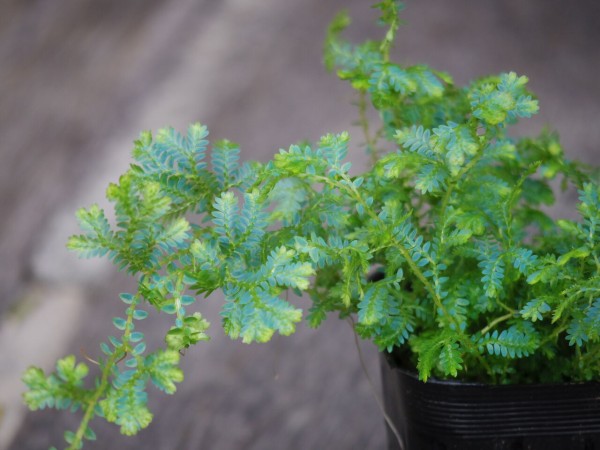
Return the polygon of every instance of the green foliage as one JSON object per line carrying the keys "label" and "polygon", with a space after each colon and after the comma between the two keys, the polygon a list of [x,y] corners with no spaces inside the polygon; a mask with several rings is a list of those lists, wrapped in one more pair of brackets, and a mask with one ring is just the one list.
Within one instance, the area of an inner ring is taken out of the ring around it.
{"label": "green foliage", "polygon": [[[134,164],[107,191],[107,199],[114,204],[114,224],[97,205],[76,212],[83,234],[71,238],[67,246],[84,257],[105,256],[137,278],[137,292],[120,294],[126,312],[112,320],[118,334],[100,344],[99,371],[87,388],[83,383],[89,369],[71,356],[57,362],[56,371],[48,375],[33,367],[22,377],[29,390],[24,397],[31,410],[48,407],[82,409],[84,416],[78,431],[64,434],[70,449],[80,448],[83,440],[95,437],[88,424],[95,415],[117,424],[123,434],[135,434],[153,420],[147,405],[148,383],[171,395],[184,377],[178,362],[185,349],[208,339],[209,324],[198,311],[201,297],[220,290],[225,298],[220,317],[226,334],[247,343],[268,341],[275,333],[290,335],[304,314],[288,300],[287,292],[306,293],[313,299],[306,320],[315,328],[332,312],[343,318],[356,315],[355,331],[383,351],[405,350],[409,355],[403,363],[418,370],[421,379],[455,377],[495,383],[597,379],[600,372],[600,188],[593,171],[566,160],[555,135],[546,131],[534,138],[512,138],[509,125],[538,112],[538,103],[527,89],[527,78],[511,72],[477,80],[464,87],[455,86],[450,76],[421,65],[401,66],[390,61],[390,50],[400,23],[398,0],[385,0],[375,5],[387,30],[382,40],[353,45],[340,37],[350,21],[346,14],[337,15],[327,33],[324,62],[359,93],[359,117],[373,166],[357,176],[350,175],[347,157],[350,141],[347,133],[325,135],[319,142],[291,146],[266,163],[240,163],[240,146],[223,139],[210,148],[206,126],[193,123],[184,135],[171,128],[142,133],[134,145]],[[555,201],[551,183],[559,175],[578,190],[580,221],[550,219],[540,208]],[[148,350],[143,332],[137,330],[152,309],[173,318],[162,348]],[[374,133],[366,119],[369,106],[378,111],[382,124]]]}
{"label": "green foliage", "polygon": [[34,410],[43,409],[47,407],[53,407],[59,409],[71,408],[74,410],[78,409],[87,398],[87,392],[82,388],[83,380],[87,375],[89,370],[87,366],[82,363],[76,364],[74,355],[70,355],[58,361],[56,365],[56,371],[48,376],[39,368],[32,367],[27,370],[23,376],[23,380],[29,390],[24,395],[24,399],[30,409]]}
{"label": "green foliage", "polygon": [[537,333],[531,331],[528,333],[521,331],[515,327],[511,327],[501,331],[495,330],[491,333],[488,332],[476,341],[476,342],[481,353],[485,347],[490,355],[493,355],[512,358],[521,358],[527,356],[535,351],[538,346],[538,340]]}
{"label": "green foliage", "polygon": [[178,351],[188,347],[201,341],[207,341],[211,339],[209,337],[205,332],[210,325],[199,313],[194,313],[193,315],[185,317],[181,322],[181,326],[175,326],[170,329],[165,338],[166,343],[169,349],[177,350]]}
{"label": "green foliage", "polygon": [[538,112],[538,102],[524,89],[529,79],[524,76],[518,76],[514,71],[507,74],[503,74],[496,78],[492,78],[478,84],[470,93],[471,105],[474,116],[481,120],[483,124],[492,126],[507,122],[513,122],[519,117],[528,117]]}

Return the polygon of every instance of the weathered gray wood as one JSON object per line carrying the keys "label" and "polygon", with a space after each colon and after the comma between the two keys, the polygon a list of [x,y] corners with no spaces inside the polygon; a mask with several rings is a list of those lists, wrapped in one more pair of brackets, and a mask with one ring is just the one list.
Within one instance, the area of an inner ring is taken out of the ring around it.
{"label": "weathered gray wood", "polygon": [[[69,269],[65,272],[52,271],[36,260],[38,247],[60,248],[62,229],[47,231],[57,211],[79,198],[99,172],[114,180],[125,167],[130,144],[140,130],[167,125],[182,127],[198,119],[209,125],[212,137],[227,137],[241,143],[246,155],[264,160],[280,147],[304,138],[315,139],[325,132],[351,128],[356,144],[362,139],[352,123],[351,92],[319,65],[324,26],[340,7],[349,7],[357,18],[350,34],[358,39],[376,31],[366,1],[186,0],[167,2],[145,0],[85,2],[79,0],[7,1],[0,3],[0,206],[0,314],[18,304],[19,294],[33,281],[42,278],[63,284],[78,267],[58,250],[56,258]],[[348,324],[332,321],[316,332],[302,328],[297,335],[262,346],[247,346],[227,340],[215,325],[212,342],[190,351],[184,359],[187,377],[176,396],[153,395],[152,405],[157,417],[151,427],[133,438],[123,438],[112,425],[93,424],[101,440],[85,448],[152,449],[356,449],[383,448],[385,439],[381,417],[360,368]],[[397,53],[404,62],[424,62],[453,74],[460,83],[484,73],[512,70],[530,75],[532,88],[539,94],[542,113],[520,129],[532,131],[549,122],[560,131],[569,155],[598,163],[600,135],[600,88],[596,75],[600,72],[600,11],[596,1],[582,1],[567,5],[557,0],[517,1],[422,0],[410,3],[405,15],[408,24],[400,33]],[[77,324],[56,323],[78,328],[78,338],[64,353],[78,353],[81,346],[93,355],[100,339],[112,332],[109,318],[121,312],[115,294],[131,286],[124,276],[110,272],[87,284],[86,313]],[[38,449],[60,443],[63,430],[77,426],[73,415],[42,412],[27,415],[11,449]],[[169,323],[159,319],[148,323],[150,339],[156,346]],[[218,326],[219,296],[202,303],[203,311]],[[377,354],[368,346],[366,358],[377,379]]]}

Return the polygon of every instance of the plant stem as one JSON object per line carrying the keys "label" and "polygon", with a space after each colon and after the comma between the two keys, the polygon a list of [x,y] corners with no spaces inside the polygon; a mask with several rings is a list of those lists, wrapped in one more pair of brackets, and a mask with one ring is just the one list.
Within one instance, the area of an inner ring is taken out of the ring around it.
{"label": "plant stem", "polygon": [[108,378],[111,370],[117,359],[117,354],[120,358],[123,354],[123,353],[114,352],[107,361],[103,369],[100,383],[96,389],[95,395],[90,399],[83,418],[81,421],[74,438],[67,450],[76,450],[80,448],[84,435],[90,421],[93,417],[95,408],[100,399],[105,392],[108,385]]}
{"label": "plant stem", "polygon": [[376,148],[377,138],[376,136],[372,137],[370,131],[369,127],[369,123],[366,112],[367,108],[366,94],[364,90],[359,90],[359,100],[357,105],[359,114],[359,122],[358,122],[362,129],[366,144],[366,148],[371,158],[371,165],[374,166],[380,157]]}
{"label": "plant stem", "polygon": [[100,400],[105,393],[108,387],[110,374],[114,365],[122,360],[129,350],[129,336],[131,332],[133,317],[133,313],[139,300],[138,296],[135,296],[131,304],[127,310],[127,316],[125,328],[122,339],[122,345],[112,353],[106,362],[102,370],[101,380],[99,385],[95,388],[95,393],[89,401],[82,419],[76,432],[73,441],[66,450],[76,450],[80,448],[89,423],[95,414],[95,409]]}
{"label": "plant stem", "polygon": [[497,325],[513,317],[514,317],[515,313],[511,312],[507,314],[499,317],[495,319],[491,322],[479,332],[479,333],[483,335],[490,331],[492,329]]}
{"label": "plant stem", "polygon": [[394,435],[401,450],[404,450],[404,444],[400,434],[392,420],[386,412],[381,399],[373,383],[363,357],[355,327],[355,323],[353,317],[349,315],[348,320],[353,332],[355,345],[357,350],[361,366],[372,392],[374,398],[383,416],[386,423]]}

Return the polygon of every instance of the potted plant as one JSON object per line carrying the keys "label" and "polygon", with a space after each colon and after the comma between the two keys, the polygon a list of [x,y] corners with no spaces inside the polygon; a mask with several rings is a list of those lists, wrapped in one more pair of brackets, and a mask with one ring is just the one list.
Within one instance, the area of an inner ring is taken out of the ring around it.
{"label": "potted plant", "polygon": [[[517,422],[518,431],[467,433],[446,427],[484,416],[493,422],[507,422],[501,403],[489,403],[485,388],[507,388],[492,401],[531,398],[530,386],[542,385],[542,401],[557,392],[569,392],[567,401],[554,409],[557,414],[563,408],[572,426],[564,426],[586,446],[598,441],[600,427],[596,383],[574,384],[598,379],[600,368],[600,189],[595,170],[566,159],[555,135],[547,131],[534,138],[512,138],[508,126],[537,112],[538,102],[526,88],[527,78],[511,72],[479,79],[464,87],[456,86],[449,75],[421,65],[402,67],[390,61],[390,52],[399,23],[400,2],[385,0],[375,5],[387,30],[384,39],[354,46],[339,38],[349,19],[341,13],[328,28],[324,62],[357,91],[360,119],[372,165],[360,175],[349,175],[348,134],[327,135],[314,145],[294,145],[277,153],[269,163],[239,163],[239,146],[222,140],[209,148],[207,128],[196,122],[183,135],[171,128],[141,135],[135,143],[131,168],[106,190],[108,199],[115,204],[116,223],[112,225],[97,205],[76,213],[84,234],[71,237],[68,246],[84,257],[105,256],[138,279],[138,292],[120,294],[126,312],[112,321],[120,335],[101,343],[100,373],[91,387],[83,384],[89,368],[72,355],[58,361],[55,372],[48,375],[35,366],[25,373],[25,400],[32,410],[47,407],[82,409],[83,417],[79,429],[64,433],[69,449],[80,448],[84,439],[96,438],[88,423],[97,415],[117,424],[123,434],[132,435],[149,424],[152,416],[146,405],[148,382],[171,394],[184,376],[178,365],[182,350],[208,338],[209,324],[196,309],[199,297],[220,289],[225,295],[221,321],[227,335],[247,343],[268,341],[276,332],[289,336],[304,314],[283,296],[289,290],[310,295],[313,302],[306,319],[315,328],[332,312],[353,321],[356,334],[375,343],[385,356],[383,366],[388,426],[400,437],[390,445],[417,448],[531,448],[530,442],[515,441],[528,433],[522,419],[546,406],[539,398],[523,403],[526,413]],[[574,187],[579,191],[579,221],[551,219],[542,209],[555,200],[550,182],[560,176],[563,188]],[[173,316],[173,325],[166,335],[164,348],[148,351],[140,328],[150,309]],[[369,103],[379,112],[382,126],[375,130],[365,117]],[[551,425],[550,434],[564,436],[552,413],[541,418]],[[441,396],[448,396],[450,409],[430,407]],[[472,403],[465,403],[456,386],[467,386]],[[425,422],[446,441],[430,440]],[[591,413],[581,420],[572,414],[582,408]],[[529,431],[540,437],[539,427]]]}

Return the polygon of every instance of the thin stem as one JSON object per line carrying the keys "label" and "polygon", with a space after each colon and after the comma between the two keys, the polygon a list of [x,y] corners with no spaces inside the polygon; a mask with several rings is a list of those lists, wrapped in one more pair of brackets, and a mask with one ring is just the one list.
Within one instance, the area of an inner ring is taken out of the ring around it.
{"label": "thin stem", "polygon": [[95,395],[90,399],[82,420],[81,421],[74,438],[67,450],[74,450],[79,449],[86,430],[90,421],[94,415],[95,408],[100,399],[104,394],[108,385],[108,378],[117,358],[117,354],[120,358],[121,354],[115,351],[107,361],[103,369],[100,383],[96,390]]}
{"label": "thin stem", "polygon": [[511,308],[503,302],[498,299],[497,298],[497,303],[503,308],[507,311],[508,311],[513,314],[517,313],[515,312],[517,311],[512,308]]}
{"label": "thin stem", "polygon": [[389,62],[390,58],[390,51],[393,44],[395,40],[395,36],[398,29],[400,25],[400,20],[398,16],[399,10],[394,6],[394,14],[389,23],[389,27],[384,38],[381,43],[380,48],[384,62]]}
{"label": "thin stem", "polygon": [[376,146],[377,140],[377,136],[371,136],[367,114],[367,109],[366,92],[363,90],[359,90],[359,100],[357,105],[359,114],[359,122],[358,122],[362,129],[363,134],[365,139],[367,152],[370,154],[372,167],[374,166],[379,159],[379,155]]}
{"label": "thin stem", "polygon": [[508,314],[501,316],[497,318],[491,322],[479,332],[479,333],[483,335],[490,331],[492,329],[498,324],[510,319],[510,318],[514,317],[515,313],[513,312],[508,313]]}
{"label": "thin stem", "polygon": [[113,367],[124,358],[130,349],[128,344],[131,327],[133,320],[133,313],[138,302],[139,298],[135,296],[127,311],[127,318],[122,340],[122,345],[117,348],[108,359],[103,368],[100,383],[95,389],[95,393],[88,403],[83,417],[76,432],[73,441],[66,450],[76,450],[80,448],[85,433],[91,420],[95,414],[95,409],[100,400],[105,393],[109,385],[109,377]]}
{"label": "thin stem", "polygon": [[357,351],[362,369],[368,382],[373,396],[386,423],[393,433],[401,450],[404,450],[404,444],[400,434],[392,420],[386,412],[382,400],[378,394],[365,363],[355,327],[355,323],[353,317],[349,315],[348,320],[353,332],[354,340]]}

